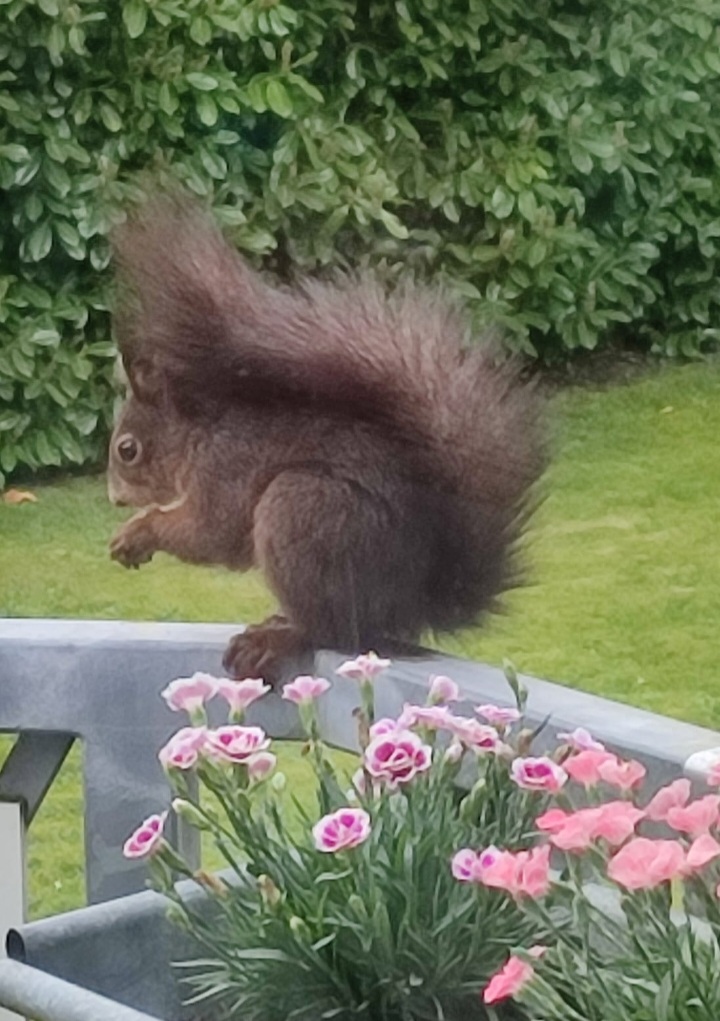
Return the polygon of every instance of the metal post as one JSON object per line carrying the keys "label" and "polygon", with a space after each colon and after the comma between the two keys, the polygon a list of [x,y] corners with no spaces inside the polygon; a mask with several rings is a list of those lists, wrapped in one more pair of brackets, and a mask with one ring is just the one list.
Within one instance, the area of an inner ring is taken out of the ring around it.
{"label": "metal post", "polygon": [[[5,933],[12,928],[21,926],[25,918],[26,894],[25,871],[24,826],[22,805],[18,802],[0,801],[0,933]],[[17,1016],[0,1007],[0,1021],[17,1021]],[[0,944],[0,958],[5,957],[5,946]]]}

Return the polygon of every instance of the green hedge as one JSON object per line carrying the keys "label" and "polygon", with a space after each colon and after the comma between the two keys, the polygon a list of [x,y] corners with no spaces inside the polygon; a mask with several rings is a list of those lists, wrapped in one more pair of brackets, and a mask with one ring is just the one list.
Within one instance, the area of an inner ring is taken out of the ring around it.
{"label": "green hedge", "polygon": [[643,0],[291,0],[0,0],[0,472],[99,459],[112,410],[112,358],[107,309],[108,229],[137,191],[137,171],[170,169],[194,191],[210,198],[240,248],[277,269],[369,261],[448,279],[465,296],[476,320],[500,323],[514,347],[549,360],[623,336],[669,354],[695,354],[718,337],[720,214],[720,2]]}

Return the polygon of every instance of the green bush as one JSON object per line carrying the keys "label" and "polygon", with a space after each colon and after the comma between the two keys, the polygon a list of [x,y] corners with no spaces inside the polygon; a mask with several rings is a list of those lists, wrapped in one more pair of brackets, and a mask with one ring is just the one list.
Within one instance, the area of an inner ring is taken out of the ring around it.
{"label": "green bush", "polygon": [[720,0],[666,4],[663,0],[539,0],[303,0],[87,0],[0,0],[0,472],[93,460],[100,457],[112,410],[112,358],[107,307],[108,230],[138,190],[138,170],[170,171],[195,192],[210,199],[240,249],[277,270],[370,262],[448,280],[464,296],[476,321],[499,323],[513,347],[548,360],[620,337],[669,354],[693,355],[717,339],[717,255],[720,243]]}

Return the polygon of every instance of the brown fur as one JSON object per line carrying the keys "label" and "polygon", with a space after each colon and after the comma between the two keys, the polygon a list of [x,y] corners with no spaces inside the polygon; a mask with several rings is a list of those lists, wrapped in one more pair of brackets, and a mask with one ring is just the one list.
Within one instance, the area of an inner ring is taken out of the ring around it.
{"label": "brown fur", "polygon": [[[225,662],[237,675],[276,674],[279,658],[309,646],[357,651],[415,642],[424,631],[447,631],[474,623],[517,578],[514,552],[544,460],[535,399],[507,365],[498,367],[487,350],[468,350],[465,321],[439,293],[406,284],[390,294],[374,281],[345,279],[330,285],[309,281],[291,291],[274,287],[249,268],[195,205],[179,197],[157,199],[119,231],[114,241],[121,295],[114,322],[131,390],[111,441],[109,480],[111,499],[143,508],[113,539],[112,555],[129,567],[147,561],[159,549],[191,562],[223,564],[237,570],[260,567],[285,615],[234,639]],[[141,457],[130,467],[118,457],[117,444],[128,434],[142,442]]]}

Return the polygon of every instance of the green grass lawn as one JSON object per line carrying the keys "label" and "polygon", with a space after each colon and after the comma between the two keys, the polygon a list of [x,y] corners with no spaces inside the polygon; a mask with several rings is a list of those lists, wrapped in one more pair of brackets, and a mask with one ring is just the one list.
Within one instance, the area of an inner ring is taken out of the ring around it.
{"label": "green grass lawn", "polygon": [[[720,433],[720,362],[660,369],[640,381],[600,392],[583,390],[561,393],[551,403],[556,455],[548,480],[548,497],[537,517],[527,545],[533,583],[507,598],[508,613],[479,630],[442,643],[444,649],[493,663],[509,655],[521,670],[720,729],[719,641],[715,637],[720,619],[720,568],[716,532],[720,503],[720,466],[716,438]],[[239,622],[260,618],[273,604],[257,576],[235,576],[216,570],[187,567],[161,556],[138,572],[127,572],[109,561],[106,548],[111,531],[128,513],[108,507],[101,479],[81,478],[35,488],[39,503],[0,507],[0,615]],[[30,849],[33,908],[53,912],[78,900],[81,850],[70,823],[79,814],[76,755],[54,788],[33,827]],[[51,837],[62,822],[69,841],[58,848]]]}

